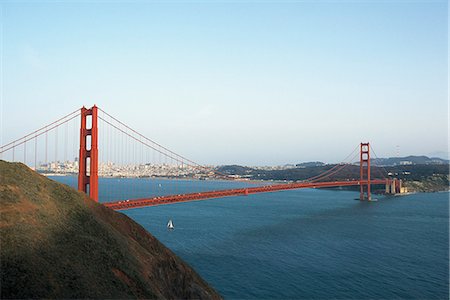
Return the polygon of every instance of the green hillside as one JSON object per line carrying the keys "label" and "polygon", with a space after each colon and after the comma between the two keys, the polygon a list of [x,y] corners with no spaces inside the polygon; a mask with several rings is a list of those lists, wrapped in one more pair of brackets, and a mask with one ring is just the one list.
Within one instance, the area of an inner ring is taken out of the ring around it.
{"label": "green hillside", "polygon": [[126,216],[104,207],[91,200],[81,193],[38,174],[22,164],[0,161],[0,193],[1,197],[0,218],[1,298],[121,298],[154,298],[187,299],[191,298],[216,299],[221,297],[186,264],[139,225]]}

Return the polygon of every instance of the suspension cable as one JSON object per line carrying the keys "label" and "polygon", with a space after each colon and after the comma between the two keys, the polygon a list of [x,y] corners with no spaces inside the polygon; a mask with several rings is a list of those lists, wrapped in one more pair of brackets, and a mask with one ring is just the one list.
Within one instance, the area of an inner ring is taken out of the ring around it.
{"label": "suspension cable", "polygon": [[[381,175],[388,175],[389,172],[387,170],[384,166],[377,166],[378,168],[376,169],[382,168],[385,172],[386,173]],[[372,146],[370,144],[370,148],[373,153],[375,157],[375,158],[380,159],[376,154]],[[381,170],[380,171],[382,174]]]}
{"label": "suspension cable", "polygon": [[[0,149],[2,149],[22,140],[32,135],[35,135],[38,136],[42,134],[37,134],[37,133],[53,125],[54,124],[58,123],[61,121],[78,112],[78,116],[79,114],[80,109],[78,109],[74,111],[55,121],[45,126],[26,135],[9,143],[4,145],[0,147]],[[7,150],[0,150],[0,153],[2,153]],[[72,117],[70,120],[73,119]],[[67,122],[66,120],[64,123]],[[10,149],[12,148],[7,148]]]}
{"label": "suspension cable", "polygon": [[[48,129],[49,125],[44,127],[40,129],[41,130],[45,129],[45,130],[39,133],[36,132],[40,131],[34,131],[32,134],[34,133],[36,134],[31,137],[28,136],[32,135],[30,134],[29,134],[22,138],[14,141],[2,147],[0,147],[0,154],[1,154],[9,150],[14,149],[14,148],[42,135],[47,133],[52,130],[70,121],[79,116],[79,113],[60,123],[53,126],[49,128]],[[14,144],[18,141],[22,141],[20,143]],[[51,123],[55,125],[56,122]],[[24,138],[26,137],[30,137],[29,138],[25,139]],[[7,148],[8,145],[12,145],[8,147]],[[6,148],[6,149],[3,148],[7,147]]]}
{"label": "suspension cable", "polygon": [[353,156],[349,163],[348,160],[354,153],[358,148],[360,146],[356,146],[353,151],[342,160],[342,163],[336,165],[328,170],[323,172],[323,173],[313,176],[309,178],[305,179],[305,181],[313,181],[317,178],[321,177],[337,168],[343,164],[343,163],[346,164],[351,163],[351,162],[354,158]]}
{"label": "suspension cable", "polygon": [[338,169],[337,169],[333,172],[321,177],[316,179],[310,182],[316,182],[320,180],[322,180],[331,176],[341,171],[347,167],[353,165],[351,164],[344,164]]}
{"label": "suspension cable", "polygon": [[[213,168],[204,166],[185,157],[176,153],[156,142],[148,138],[125,124],[109,114],[100,108],[97,108],[101,111],[106,115],[127,129],[134,133],[141,138],[151,143],[152,145],[141,140],[135,137],[121,129],[117,126],[106,120],[106,119],[99,116],[97,117],[106,123],[111,126],[132,138],[138,142],[141,143],[162,154],[177,161],[195,168],[200,168],[214,173],[224,178],[229,180],[251,182],[247,180],[238,180],[235,178],[230,177],[230,175],[218,171]],[[166,152],[162,151],[161,149],[165,150]],[[191,163],[189,164],[185,162]]]}

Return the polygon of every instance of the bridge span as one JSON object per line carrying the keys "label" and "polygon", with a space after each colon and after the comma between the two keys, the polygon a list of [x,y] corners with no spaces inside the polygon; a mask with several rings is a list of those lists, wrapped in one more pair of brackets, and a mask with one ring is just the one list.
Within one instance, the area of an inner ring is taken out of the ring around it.
{"label": "bridge span", "polygon": [[[23,157],[23,162],[38,171],[53,174],[72,174],[78,171],[78,190],[87,194],[95,201],[99,202],[99,177],[127,177],[201,179],[222,179],[237,181],[234,176],[220,172],[213,167],[204,166],[174,152],[141,134],[95,105],[88,109],[83,107],[31,133],[0,147],[0,154],[3,158],[9,155],[11,161],[17,161],[17,156]],[[247,187],[208,191],[198,185],[188,189],[192,193],[180,193],[176,186],[164,191],[150,184],[144,187],[145,191],[138,193],[145,198],[127,199],[128,195],[139,195],[133,191],[132,181],[123,189],[124,193],[120,195],[118,190],[111,187],[102,188],[110,195],[101,195],[115,202],[101,202],[110,209],[119,210],[215,198],[281,191],[293,189],[360,186],[360,200],[371,201],[371,185],[386,184],[386,193],[398,193],[401,183],[397,179],[388,177],[388,171],[371,167],[371,147],[368,142],[359,144],[342,163],[333,166],[312,177],[294,183],[277,183],[259,186],[252,185]],[[343,171],[346,167],[359,165],[359,175]],[[372,173],[373,169],[378,169],[382,174],[375,177]],[[68,160],[69,156],[75,157],[73,163]],[[77,117],[81,122],[75,125]],[[342,176],[335,176],[338,172]]]}
{"label": "bridge span", "polygon": [[[246,196],[251,194],[273,192],[295,189],[310,188],[340,187],[347,186],[355,186],[366,185],[368,184],[367,180],[363,181],[358,181],[355,180],[351,181],[314,182],[301,182],[263,186],[247,188],[241,188],[193,193],[157,197],[126,200],[104,203],[105,206],[116,210],[124,210],[128,209],[169,204],[203,200],[214,198],[219,198],[233,196]],[[377,179],[371,180],[370,184],[390,184],[390,179]]]}

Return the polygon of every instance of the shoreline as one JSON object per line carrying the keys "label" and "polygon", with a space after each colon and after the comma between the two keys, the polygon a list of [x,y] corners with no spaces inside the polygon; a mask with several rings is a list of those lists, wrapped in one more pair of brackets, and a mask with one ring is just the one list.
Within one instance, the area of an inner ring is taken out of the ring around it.
{"label": "shoreline", "polygon": [[[208,179],[188,178],[166,177],[155,177],[147,176],[143,177],[135,176],[98,176],[102,179],[108,178],[113,179],[155,179],[166,180],[205,181],[228,182],[233,182],[232,180],[228,181],[223,179]],[[415,190],[414,187],[409,187],[407,183],[406,185],[411,191],[406,193],[400,194],[395,194],[395,196],[404,196],[419,193],[450,193],[450,186],[442,186],[442,189],[437,188],[431,189]],[[247,180],[238,180],[234,181],[234,182],[239,183],[269,184],[284,183],[291,183],[297,181],[287,180]],[[79,175],[75,173],[38,173],[41,175],[48,177],[54,176],[57,177],[76,177]],[[415,185],[419,183],[423,184],[429,182],[426,180],[422,181],[414,181]],[[335,189],[342,190],[340,189],[350,190],[352,189],[345,188],[324,188],[327,189]]]}

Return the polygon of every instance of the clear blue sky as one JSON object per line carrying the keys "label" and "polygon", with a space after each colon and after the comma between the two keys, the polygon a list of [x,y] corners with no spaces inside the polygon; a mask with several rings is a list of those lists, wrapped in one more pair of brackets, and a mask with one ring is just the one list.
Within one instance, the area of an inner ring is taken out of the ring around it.
{"label": "clear blue sky", "polygon": [[2,93],[1,135],[3,144],[82,106],[96,104],[144,134],[171,149],[201,163],[220,164],[270,165],[316,160],[331,162],[340,161],[361,141],[370,141],[379,156],[395,156],[398,145],[401,155],[418,154],[441,154],[448,151],[448,1],[428,1],[295,1],[241,2],[181,1],[167,2],[61,1],[57,2],[5,1],[1,3],[2,44]]}

